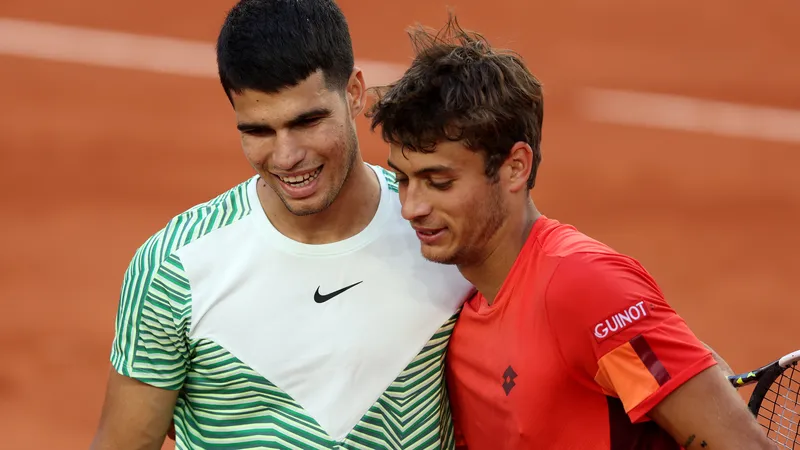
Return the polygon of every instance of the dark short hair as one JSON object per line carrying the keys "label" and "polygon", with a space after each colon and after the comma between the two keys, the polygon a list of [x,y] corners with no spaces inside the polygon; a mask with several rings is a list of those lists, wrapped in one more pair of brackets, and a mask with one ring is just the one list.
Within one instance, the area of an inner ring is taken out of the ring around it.
{"label": "dark short hair", "polygon": [[354,67],[354,57],[348,25],[342,11],[333,0],[240,0],[230,11],[221,29],[216,46],[219,77],[227,96],[248,89],[271,93],[299,84],[314,72],[321,70],[328,88],[333,90],[345,88]]}
{"label": "dark short hair", "polygon": [[541,158],[540,144],[543,115],[543,95],[541,83],[534,77],[516,53],[492,48],[486,39],[477,33],[466,31],[460,27],[454,14],[450,13],[447,24],[437,32],[418,26],[411,29],[409,33],[416,56],[401,79],[391,85],[370,89],[378,98],[367,113],[373,132],[380,124],[384,141],[413,151],[434,152],[436,143],[445,140],[462,141],[468,149],[485,153],[485,174],[494,180],[514,144],[521,141],[530,145],[534,154],[534,162],[527,188],[533,188]]}

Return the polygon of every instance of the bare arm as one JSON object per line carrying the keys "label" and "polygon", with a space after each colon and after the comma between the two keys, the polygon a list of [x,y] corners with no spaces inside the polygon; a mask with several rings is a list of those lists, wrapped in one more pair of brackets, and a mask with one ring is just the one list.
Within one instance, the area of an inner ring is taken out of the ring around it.
{"label": "bare arm", "polygon": [[704,341],[703,344],[712,354],[712,356],[717,363],[722,372],[723,376],[727,377],[735,375],[735,374],[731,368],[723,358],[712,348],[707,344]]}
{"label": "bare arm", "polygon": [[775,444],[770,442],[734,388],[728,383],[719,367],[712,366],[689,380],[669,395],[649,413],[650,417],[671,435],[680,444],[687,450],[698,449],[753,450],[776,449]]}
{"label": "bare arm", "polygon": [[90,450],[160,450],[170,429],[178,395],[184,384],[189,366],[189,348],[187,330],[191,317],[191,292],[188,280],[177,256],[162,258],[165,249],[169,250],[169,243],[164,241],[166,234],[160,233],[155,235],[136,251],[124,275],[115,323],[115,332],[110,358],[113,367],[109,375],[100,419]]}
{"label": "bare arm", "polygon": [[91,446],[89,450],[157,450],[161,449],[171,423],[178,394],[178,390],[167,390],[151,386],[134,379],[121,375],[112,369],[108,381],[105,399],[98,428]]}

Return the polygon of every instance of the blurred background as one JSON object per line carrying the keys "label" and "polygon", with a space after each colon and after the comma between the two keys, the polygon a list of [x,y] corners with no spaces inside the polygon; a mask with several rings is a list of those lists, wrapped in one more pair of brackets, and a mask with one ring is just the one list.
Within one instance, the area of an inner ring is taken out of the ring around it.
{"label": "blurred background", "polygon": [[[517,50],[546,87],[542,164],[533,197],[542,211],[640,260],[657,279],[669,300],[702,340],[714,347],[737,372],[753,368],[800,347],[800,305],[793,277],[800,273],[798,225],[800,218],[800,182],[793,178],[800,167],[800,41],[799,3],[775,0],[730,2],[721,0],[656,2],[607,1],[439,0],[383,1],[339,0],[351,25],[357,59],[369,84],[386,82],[400,75],[412,56],[405,28],[418,22],[437,28],[446,21],[446,6],[454,7],[462,26],[482,32],[494,45]],[[136,248],[173,216],[224,191],[252,174],[241,152],[232,111],[216,78],[213,42],[232,0],[4,1],[0,3],[0,196],[2,203],[0,250],[0,449],[88,448],[100,412],[122,274]],[[360,120],[361,148],[368,162],[384,164],[388,149]]]}

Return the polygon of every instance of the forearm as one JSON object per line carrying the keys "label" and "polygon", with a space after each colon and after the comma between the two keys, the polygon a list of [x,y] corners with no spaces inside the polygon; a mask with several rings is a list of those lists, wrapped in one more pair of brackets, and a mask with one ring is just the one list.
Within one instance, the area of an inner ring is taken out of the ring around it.
{"label": "forearm", "polygon": [[650,417],[686,449],[710,450],[714,449],[735,450],[749,450],[774,449],[774,444],[769,441],[758,423],[742,402],[735,390],[727,381],[721,380],[721,369],[713,365],[678,388],[651,411]]}

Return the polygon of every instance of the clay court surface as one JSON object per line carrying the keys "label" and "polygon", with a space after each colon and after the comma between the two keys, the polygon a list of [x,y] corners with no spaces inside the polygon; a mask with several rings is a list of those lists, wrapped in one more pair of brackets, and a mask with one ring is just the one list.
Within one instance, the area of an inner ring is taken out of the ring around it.
{"label": "clay court surface", "polygon": [[[741,372],[800,347],[800,298],[792,278],[800,273],[800,182],[793,179],[800,167],[800,122],[791,110],[800,108],[800,31],[796,27],[800,6],[789,1],[741,2],[708,1],[638,2],[567,0],[561,2],[452,0],[464,26],[482,31],[494,44],[519,50],[546,86],[544,160],[534,197],[541,210],[641,260],[657,279],[672,303],[697,333]],[[0,194],[4,211],[0,236],[0,447],[10,449],[87,448],[100,412],[121,277],[136,247],[174,215],[221,192],[252,174],[240,151],[232,112],[214,76],[189,76],[0,54]],[[231,1],[143,0],[44,2],[5,0],[0,4],[0,19],[14,19],[212,42]],[[406,64],[411,52],[403,29],[417,21],[437,27],[446,19],[444,1],[398,2],[343,0],[359,60]],[[667,103],[637,103],[633,119],[620,119],[619,110],[630,110],[618,90],[679,95],[696,99],[729,102],[739,106],[687,110],[688,100],[669,107],[667,120],[660,116]],[[360,121],[361,146],[369,162],[384,163],[386,148]],[[613,90],[598,102],[589,89]],[[753,109],[761,106],[786,109],[770,113]],[[379,76],[365,73],[368,83]]]}

